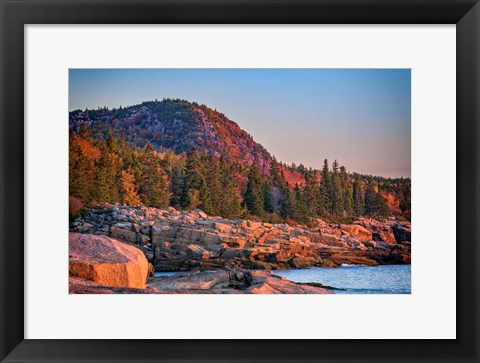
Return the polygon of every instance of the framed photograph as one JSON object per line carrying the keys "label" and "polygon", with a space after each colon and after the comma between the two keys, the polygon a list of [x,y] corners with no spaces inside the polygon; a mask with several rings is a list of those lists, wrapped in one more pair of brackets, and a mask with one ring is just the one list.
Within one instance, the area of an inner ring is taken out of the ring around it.
{"label": "framed photograph", "polygon": [[301,1],[263,2],[75,1],[2,1],[1,84],[1,273],[0,360],[7,362],[81,361],[236,362],[319,361],[332,362],[479,362],[479,170],[480,6],[477,1]]}

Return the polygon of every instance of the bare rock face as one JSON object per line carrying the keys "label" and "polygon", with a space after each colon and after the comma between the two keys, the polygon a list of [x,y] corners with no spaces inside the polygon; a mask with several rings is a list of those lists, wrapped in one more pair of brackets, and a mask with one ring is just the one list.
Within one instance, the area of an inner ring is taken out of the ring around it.
{"label": "bare rock face", "polygon": [[132,288],[142,289],[146,287],[146,281],[149,270],[149,264],[143,253],[139,249],[116,240],[109,237],[74,233],[70,233],[69,240],[69,272],[70,276],[92,281],[98,284],[117,287]]}

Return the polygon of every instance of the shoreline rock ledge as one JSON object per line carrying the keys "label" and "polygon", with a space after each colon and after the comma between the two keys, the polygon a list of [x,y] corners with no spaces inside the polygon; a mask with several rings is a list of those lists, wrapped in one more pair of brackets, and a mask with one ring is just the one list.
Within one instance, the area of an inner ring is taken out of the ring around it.
{"label": "shoreline rock ledge", "polygon": [[250,270],[263,270],[290,269],[312,267],[339,267],[343,264],[352,264],[373,266],[387,264],[409,264],[411,253],[411,226],[409,222],[398,220],[394,217],[381,220],[360,218],[352,224],[327,223],[321,220],[316,220],[316,227],[311,228],[299,225],[277,224],[240,219],[232,220],[206,215],[202,210],[179,211],[173,208],[158,209],[149,207],[102,204],[89,209],[80,217],[70,224],[70,231],[98,235],[104,235],[129,244],[141,250],[157,272],[167,271],[215,270],[224,269],[226,264],[231,262],[239,267]]}
{"label": "shoreline rock ledge", "polygon": [[196,271],[180,273],[170,277],[152,277],[151,270],[147,261],[141,250],[135,247],[106,236],[70,233],[69,259],[69,294],[332,294],[328,290],[321,287],[292,282],[269,271],[251,271],[242,269],[230,264],[226,265],[224,270],[214,271]]}

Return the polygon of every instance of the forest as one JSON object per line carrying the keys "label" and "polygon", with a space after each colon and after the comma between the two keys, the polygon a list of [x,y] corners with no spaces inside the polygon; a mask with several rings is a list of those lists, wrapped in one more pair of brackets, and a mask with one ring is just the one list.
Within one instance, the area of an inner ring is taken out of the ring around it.
{"label": "forest", "polygon": [[[410,178],[393,179],[350,173],[335,160],[330,164],[326,159],[320,171],[300,166],[283,164],[272,158],[269,171],[260,170],[255,164],[245,165],[221,156],[217,157],[193,148],[180,154],[169,151],[158,152],[148,141],[143,148],[136,146],[124,139],[109,134],[104,140],[93,138],[91,129],[84,123],[77,132],[69,131],[69,203],[70,215],[72,219],[91,205],[105,202],[132,205],[142,205],[159,208],[171,206],[177,209],[201,209],[208,214],[230,219],[241,218],[262,220],[267,222],[313,225],[316,218],[334,222],[348,223],[362,216],[378,218],[392,215],[410,220],[411,187]],[[293,171],[301,174],[302,182],[291,185],[284,175]]]}

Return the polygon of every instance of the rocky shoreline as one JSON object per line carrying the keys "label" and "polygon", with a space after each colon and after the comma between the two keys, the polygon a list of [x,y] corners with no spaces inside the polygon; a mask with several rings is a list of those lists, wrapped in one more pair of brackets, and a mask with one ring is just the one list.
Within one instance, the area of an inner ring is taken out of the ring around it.
{"label": "rocky shoreline", "polygon": [[[326,223],[318,219],[318,227],[293,226],[245,220],[231,220],[208,216],[200,210],[188,211],[178,211],[173,208],[161,209],[106,204],[91,209],[83,216],[70,223],[69,262],[69,289],[71,294],[192,294],[331,294],[334,289],[318,283],[294,283],[267,270],[313,267],[338,267],[344,264],[353,264],[373,266],[381,264],[410,264],[411,230],[409,222],[400,222],[393,218],[380,221],[369,219],[361,219],[350,225]],[[154,277],[154,271],[185,271],[172,276]]]}
{"label": "rocky shoreline", "polygon": [[168,277],[154,277],[152,269],[141,251],[134,247],[106,236],[70,233],[69,240],[69,293],[74,294],[330,294],[331,292],[320,284],[306,284],[292,282],[282,277],[274,275],[271,271],[246,270],[227,263],[221,271],[201,271],[185,272]]}
{"label": "rocky shoreline", "polygon": [[70,232],[108,236],[136,247],[143,252],[148,262],[153,265],[155,271],[221,270],[228,264],[249,270],[269,270],[314,267],[338,267],[344,264],[354,264],[374,266],[381,264],[409,264],[411,249],[411,227],[409,222],[399,221],[392,217],[381,221],[362,218],[350,225],[340,224],[329,224],[317,219],[318,227],[292,226],[285,224],[274,224],[245,220],[229,220],[218,217],[208,216],[200,210],[188,211],[178,211],[173,208],[159,209],[140,206],[129,206],[104,204],[90,209],[87,213],[70,224]]}

